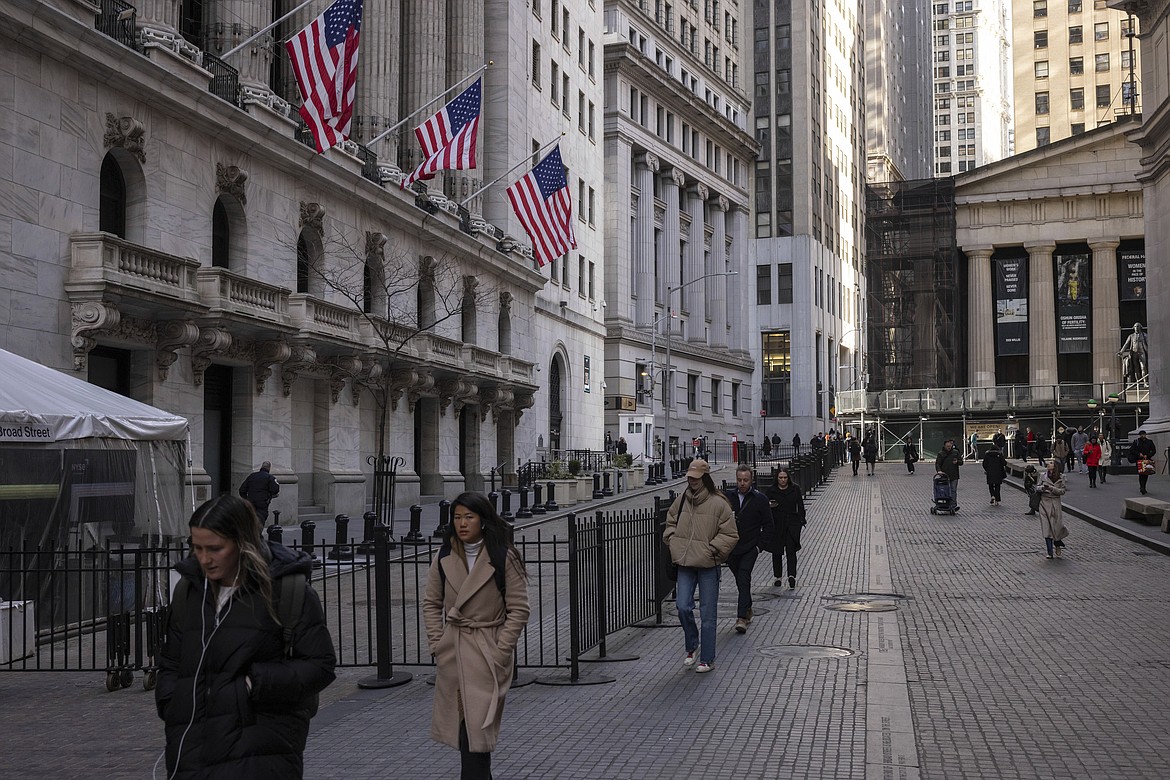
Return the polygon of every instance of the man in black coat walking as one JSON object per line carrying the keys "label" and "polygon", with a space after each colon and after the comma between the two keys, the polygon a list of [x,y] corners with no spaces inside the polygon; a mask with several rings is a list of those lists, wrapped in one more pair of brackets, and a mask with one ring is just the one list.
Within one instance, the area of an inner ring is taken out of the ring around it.
{"label": "man in black coat walking", "polygon": [[[1139,461],[1147,459],[1152,462],[1156,452],[1156,446],[1152,440],[1148,439],[1145,430],[1140,430],[1138,439],[1131,444],[1128,460],[1140,466]],[[1138,476],[1140,492],[1143,496],[1147,493],[1148,474],[1142,474],[1139,466]]]}
{"label": "man in black coat walking", "polygon": [[268,515],[268,509],[271,499],[279,495],[279,485],[276,479],[270,473],[271,463],[265,460],[258,471],[252,473],[244,480],[239,489],[239,495],[252,505],[262,525],[266,522]]}
{"label": "man in black coat walking", "polygon": [[959,478],[959,468],[963,462],[961,452],[955,448],[953,439],[947,439],[944,443],[944,447],[937,457],[935,465],[936,473],[944,473],[949,480],[952,503],[955,509],[959,508],[957,497],[957,486]]}
{"label": "man in black coat walking", "polygon": [[991,499],[989,504],[998,506],[1001,502],[1001,486],[1006,476],[1006,461],[1000,449],[994,444],[983,457],[982,464],[985,473]]}
{"label": "man in black coat walking", "polygon": [[767,497],[752,486],[753,474],[748,466],[739,466],[736,471],[736,489],[727,491],[726,495],[735,514],[739,539],[727,560],[727,566],[734,576],[738,591],[737,619],[734,630],[741,634],[745,633],[752,617],[751,577],[760,549],[773,534],[773,518]]}

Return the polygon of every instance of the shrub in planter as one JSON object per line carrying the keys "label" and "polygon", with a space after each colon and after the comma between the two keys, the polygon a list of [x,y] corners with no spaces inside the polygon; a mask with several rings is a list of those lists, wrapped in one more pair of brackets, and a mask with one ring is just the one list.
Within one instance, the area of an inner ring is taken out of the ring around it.
{"label": "shrub in planter", "polygon": [[571,475],[576,476],[580,473],[581,463],[578,459],[570,459],[568,462],[568,470]]}
{"label": "shrub in planter", "polygon": [[633,457],[628,454],[619,454],[613,457],[614,466],[617,468],[629,468],[632,464]]}

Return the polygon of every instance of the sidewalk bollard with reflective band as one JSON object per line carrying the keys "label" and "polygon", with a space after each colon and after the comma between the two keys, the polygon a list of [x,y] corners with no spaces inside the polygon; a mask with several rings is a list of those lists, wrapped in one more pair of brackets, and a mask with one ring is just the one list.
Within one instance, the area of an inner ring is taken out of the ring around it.
{"label": "sidewalk bollard with reflective band", "polygon": [[439,513],[438,524],[432,535],[434,537],[442,537],[446,527],[450,521],[450,512],[451,502],[445,499],[439,502]]}
{"label": "sidewalk bollard with reflective band", "polygon": [[358,553],[369,556],[374,553],[374,538],[375,528],[377,524],[377,515],[372,511],[368,511],[363,514],[363,541],[356,548]]}
{"label": "sidewalk bollard with reflective band", "polygon": [[347,545],[348,527],[349,519],[348,515],[342,514],[338,514],[335,518],[336,529],[335,538],[335,543],[333,549],[328,553],[327,558],[339,561],[348,561],[353,560],[354,554],[352,548]]}
{"label": "sidewalk bollard with reflective band", "polygon": [[506,488],[501,491],[501,510],[500,515],[506,522],[515,518],[511,511],[511,499],[512,491]]}
{"label": "sidewalk bollard with reflective band", "polygon": [[300,523],[301,535],[301,549],[309,555],[313,562],[313,567],[319,567],[322,565],[315,553],[315,533],[316,523],[310,519],[306,519]]}
{"label": "sidewalk bollard with reflective band", "polygon": [[281,544],[283,540],[283,527],[277,524],[275,524],[270,526],[266,529],[267,537],[269,541]]}
{"label": "sidewalk bollard with reflective band", "polygon": [[546,513],[546,508],[542,501],[542,486],[538,482],[533,484],[533,503],[531,510],[534,515],[542,515]]}
{"label": "sidewalk bollard with reflective band", "polygon": [[499,494],[493,490],[493,491],[488,494],[488,497],[493,508],[494,509],[499,510]]}
{"label": "sidewalk bollard with reflective band", "polygon": [[548,497],[544,505],[547,511],[552,512],[557,511],[559,508],[555,499],[555,483],[550,481],[546,484]]}
{"label": "sidewalk bollard with reflective band", "polygon": [[420,543],[424,541],[421,532],[421,525],[422,505],[415,504],[410,506],[409,510],[410,514],[410,529],[403,541],[405,543]]}
{"label": "sidewalk bollard with reflective band", "polygon": [[601,488],[601,474],[595,472],[593,475],[593,489],[592,498],[595,499],[603,498],[604,494]]}
{"label": "sidewalk bollard with reflective band", "polygon": [[604,497],[614,496],[614,491],[611,485],[611,472],[607,469],[603,474],[603,484],[602,491]]}
{"label": "sidewalk bollard with reflective band", "polygon": [[529,507],[529,491],[527,487],[519,487],[520,503],[518,510],[515,515],[517,519],[526,519],[531,518],[533,514]]}

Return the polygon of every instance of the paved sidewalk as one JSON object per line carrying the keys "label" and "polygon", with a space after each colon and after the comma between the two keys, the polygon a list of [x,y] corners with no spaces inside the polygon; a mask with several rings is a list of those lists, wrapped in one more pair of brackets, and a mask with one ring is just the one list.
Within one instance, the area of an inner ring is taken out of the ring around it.
{"label": "paved sidewalk", "polygon": [[[1024,494],[1007,490],[1002,506],[989,507],[978,466],[965,465],[961,485],[962,510],[954,517],[929,515],[931,484],[927,468],[912,476],[896,463],[879,465],[875,478],[839,470],[811,507],[796,591],[771,587],[770,556],[762,555],[755,574],[756,616],[746,636],[733,633],[735,586],[725,575],[719,601],[719,642],[715,672],[700,676],[683,669],[681,628],[628,629],[610,637],[609,651],[638,655],[637,661],[593,665],[616,683],[577,687],[527,686],[510,692],[494,772],[499,780],[522,778],[608,779],[669,778],[938,778],[1170,778],[1170,739],[1161,726],[1170,719],[1170,605],[1165,597],[1170,558],[1093,524],[1071,519],[1067,557],[1046,561],[1037,521],[1024,515]],[[138,687],[106,694],[101,675],[0,673],[0,730],[9,749],[0,752],[0,778],[147,778],[162,742],[150,695]],[[428,740],[432,689],[419,680],[384,691],[361,691],[353,684],[370,670],[345,670],[326,693],[309,741],[306,778],[457,778],[458,755]],[[1105,516],[1127,489],[1120,477],[1114,492],[1073,487],[1065,506],[1092,507]],[[854,610],[876,598],[887,611],[839,611]],[[646,494],[623,497],[623,503],[649,502]],[[1170,494],[1170,483],[1158,482],[1150,492]]]}

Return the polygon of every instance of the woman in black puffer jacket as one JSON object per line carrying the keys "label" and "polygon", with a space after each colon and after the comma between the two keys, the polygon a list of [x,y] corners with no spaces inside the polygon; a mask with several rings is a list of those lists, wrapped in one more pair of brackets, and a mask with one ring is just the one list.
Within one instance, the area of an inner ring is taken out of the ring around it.
{"label": "woman in black puffer jacket", "polygon": [[[303,755],[311,717],[316,713],[317,694],[334,680],[335,655],[319,599],[305,579],[312,569],[309,555],[261,540],[260,524],[249,504],[236,496],[224,495],[200,505],[190,520],[192,555],[174,567],[186,582],[177,587],[160,656],[156,700],[158,712],[165,723],[167,778],[265,778],[300,778],[303,774]],[[305,589],[299,619],[294,620],[288,654],[280,620],[281,576],[294,575],[293,586]]]}
{"label": "woman in black puffer jacket", "polygon": [[793,482],[788,468],[780,468],[776,474],[776,482],[764,491],[769,503],[773,518],[773,531],[771,537],[765,540],[763,548],[771,552],[775,586],[782,586],[784,562],[788,567],[788,584],[790,589],[796,589],[797,553],[801,548],[801,532],[807,521],[804,501],[800,487]]}

